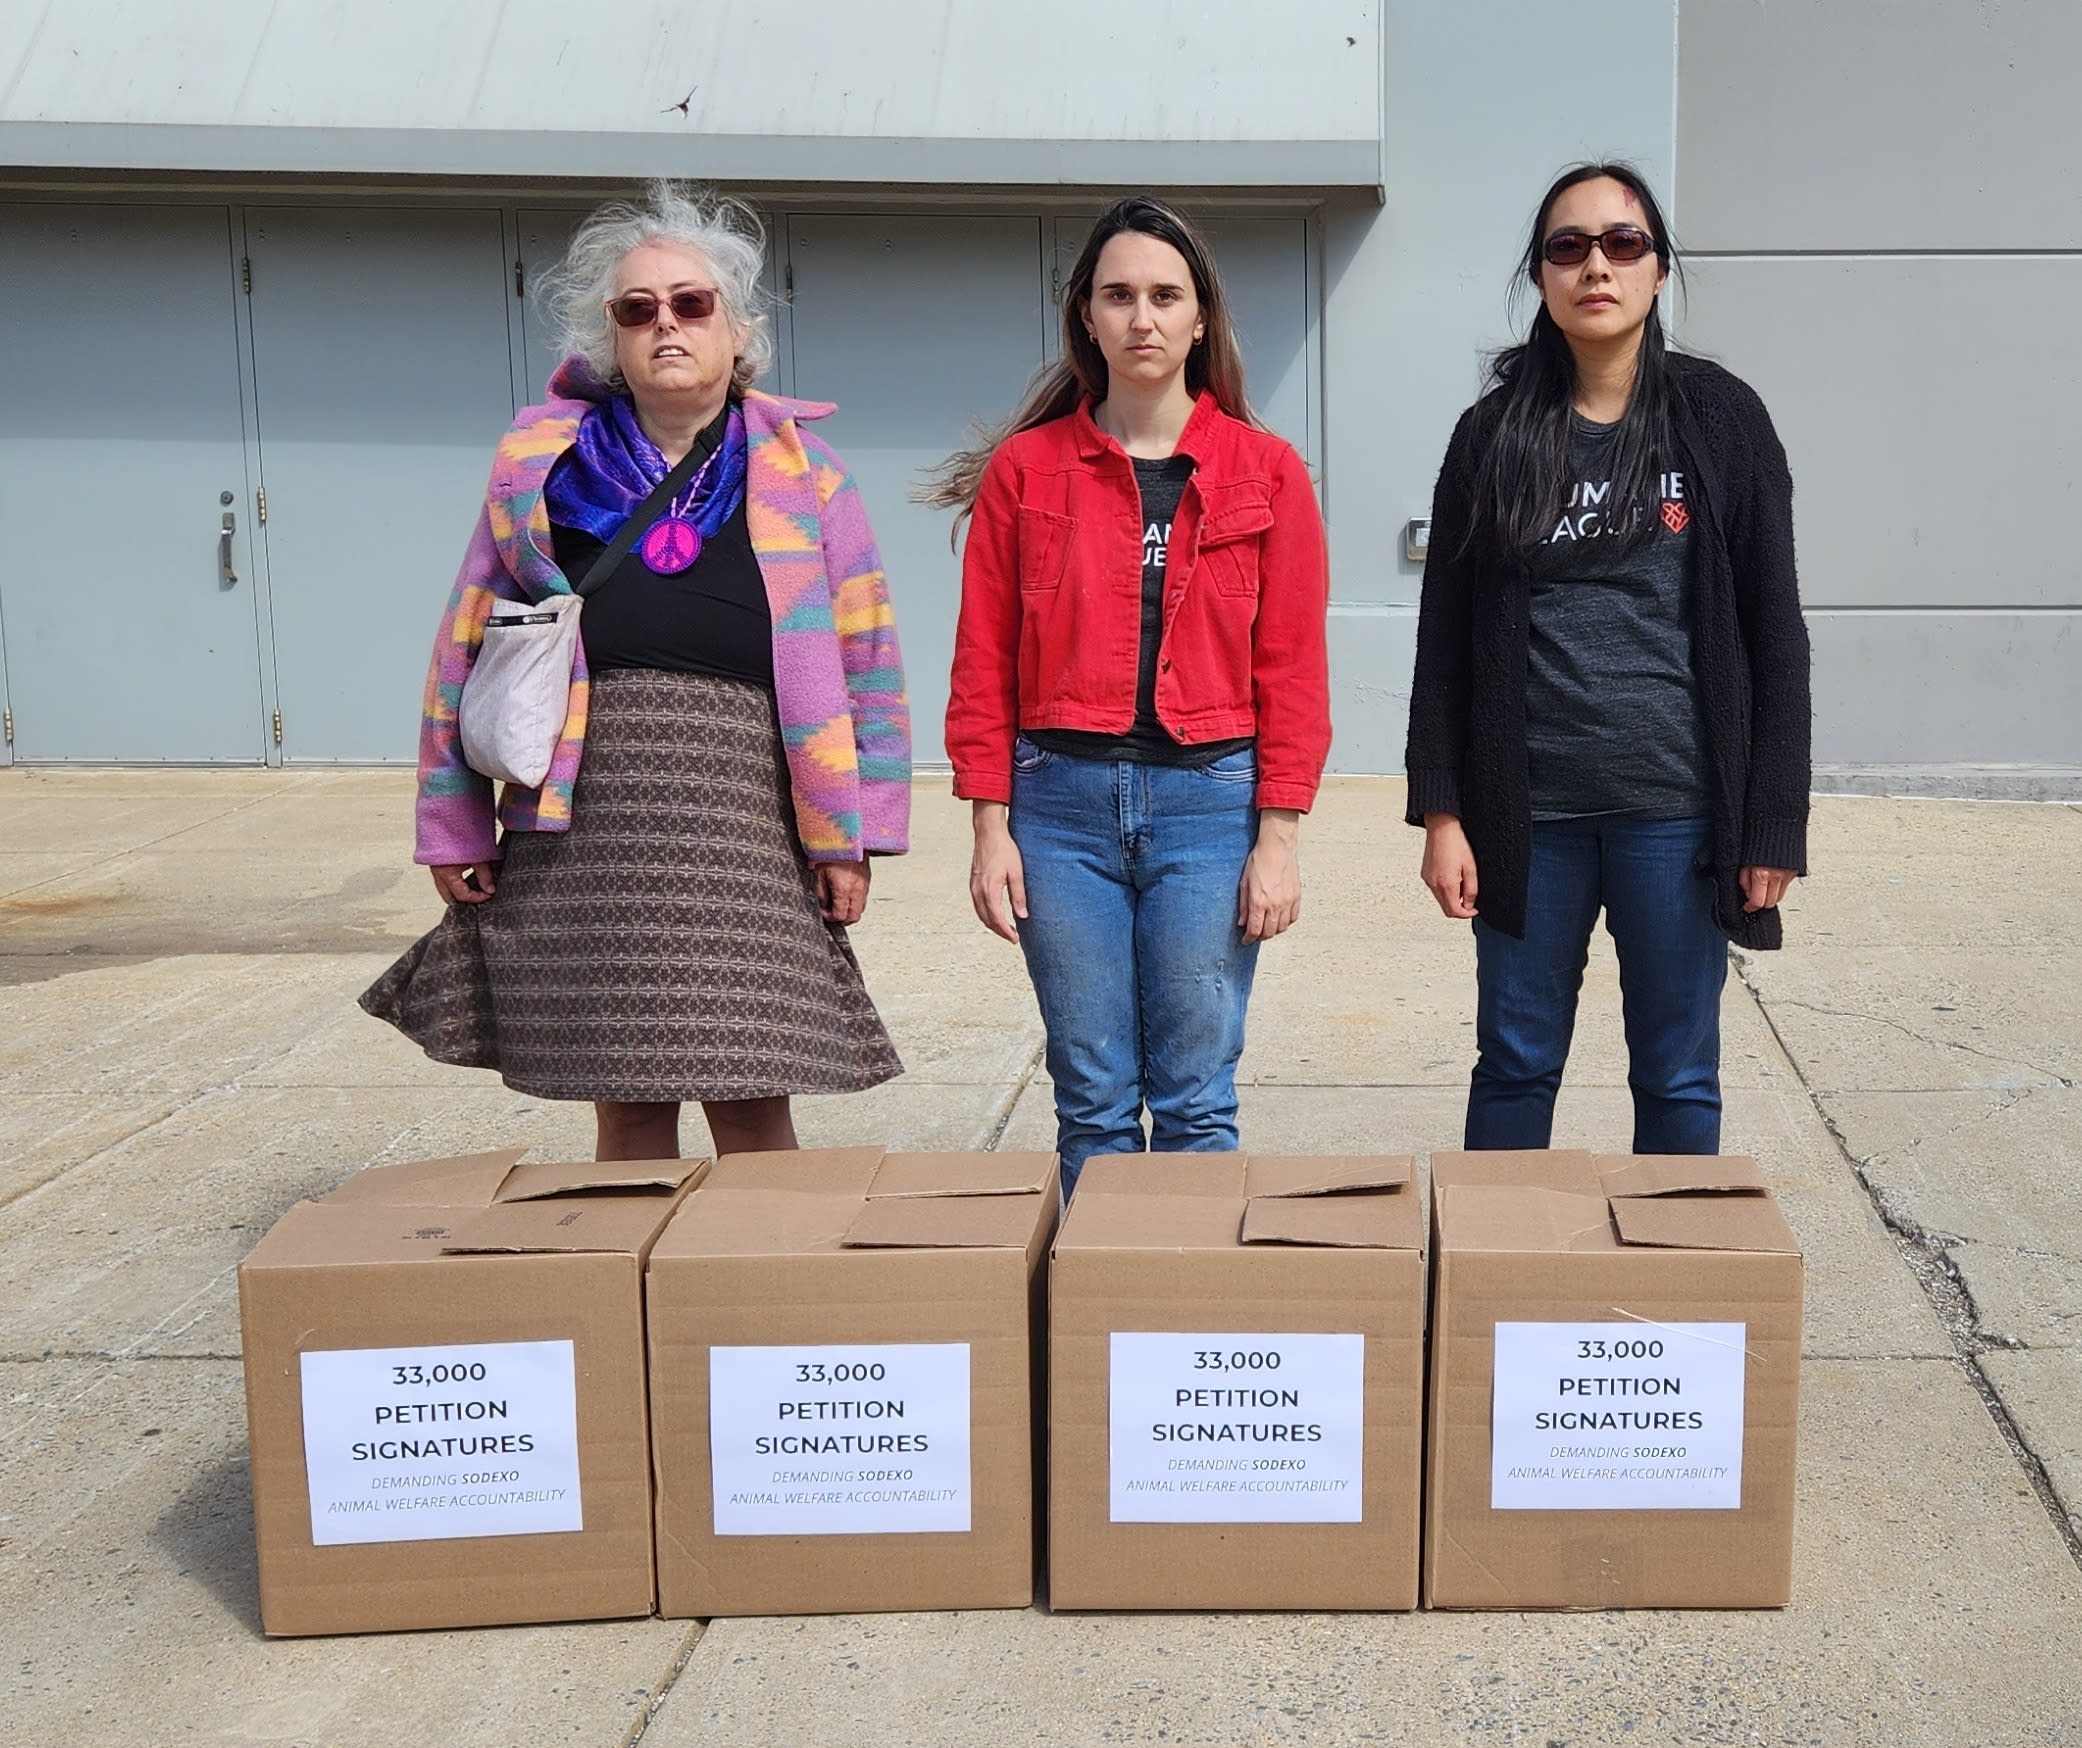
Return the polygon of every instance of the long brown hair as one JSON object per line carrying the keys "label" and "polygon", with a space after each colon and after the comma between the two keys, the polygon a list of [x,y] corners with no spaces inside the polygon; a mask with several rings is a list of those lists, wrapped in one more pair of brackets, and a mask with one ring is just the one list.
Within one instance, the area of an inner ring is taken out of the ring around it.
{"label": "long brown hair", "polygon": [[1110,375],[1103,354],[1085,325],[1099,258],[1105,244],[1122,233],[1139,233],[1172,245],[1187,263],[1204,325],[1202,340],[1189,352],[1185,367],[1187,387],[1195,396],[1210,391],[1223,412],[1252,425],[1261,425],[1246,396],[1244,365],[1226,297],[1211,252],[1198,230],[1177,210],[1145,193],[1117,199],[1100,217],[1075,260],[1062,294],[1062,349],[1059,358],[1038,371],[1019,407],[1001,427],[978,432],[978,442],[955,452],[926,473],[914,499],[925,504],[957,510],[955,530],[972,509],[982,477],[994,451],[1010,436],[1071,413],[1082,401],[1105,399]]}

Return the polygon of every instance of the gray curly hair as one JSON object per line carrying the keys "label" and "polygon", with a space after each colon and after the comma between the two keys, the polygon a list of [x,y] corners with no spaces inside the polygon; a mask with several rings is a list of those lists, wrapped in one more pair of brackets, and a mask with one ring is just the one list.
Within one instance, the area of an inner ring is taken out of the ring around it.
{"label": "gray curly hair", "polygon": [[561,262],[542,279],[537,297],[568,352],[582,354],[602,381],[619,390],[624,384],[615,357],[615,330],[605,308],[621,261],[633,250],[651,243],[672,243],[698,253],[713,271],[724,312],[744,336],[732,373],[736,388],[748,388],[771,364],[773,345],[764,283],[765,238],[762,223],[750,207],[709,188],[658,179],[647,185],[642,201],[614,201],[597,209],[580,224]]}

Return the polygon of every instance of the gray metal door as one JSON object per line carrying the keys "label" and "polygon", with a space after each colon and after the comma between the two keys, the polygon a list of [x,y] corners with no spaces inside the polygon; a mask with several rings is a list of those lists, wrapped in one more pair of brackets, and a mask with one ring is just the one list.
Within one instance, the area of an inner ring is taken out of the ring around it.
{"label": "gray metal door", "polygon": [[524,341],[520,405],[535,405],[543,399],[550,376],[563,357],[563,348],[551,327],[537,295],[545,274],[561,260],[573,233],[585,214],[575,209],[521,209],[517,214],[517,260],[526,294],[521,303]]}
{"label": "gray metal door", "polygon": [[286,760],[411,762],[425,669],[435,625],[479,510],[496,441],[511,418],[510,329],[516,307],[499,214],[492,210],[247,209],[254,358],[277,686]]}
{"label": "gray metal door", "polygon": [[1316,457],[1315,422],[1310,382],[1313,324],[1306,221],[1298,217],[1228,218],[1208,221],[1203,228],[1217,264],[1245,360],[1248,392],[1260,417],[1312,461]]}
{"label": "gray metal door", "polygon": [[0,405],[0,487],[9,552],[0,579],[8,696],[19,759],[146,762],[261,762],[265,748],[236,333],[237,280],[228,212],[219,206],[0,205],[0,309],[6,312],[9,366]]}
{"label": "gray metal door", "polygon": [[943,759],[943,723],[959,593],[959,563],[949,546],[949,515],[908,501],[921,471],[970,438],[970,423],[1002,421],[1043,356],[1047,295],[1042,259],[1042,221],[1035,218],[800,216],[787,220],[786,243],[793,280],[793,392],[807,399],[836,401],[841,412],[817,426],[853,468],[880,546],[898,616],[913,715],[915,757]]}

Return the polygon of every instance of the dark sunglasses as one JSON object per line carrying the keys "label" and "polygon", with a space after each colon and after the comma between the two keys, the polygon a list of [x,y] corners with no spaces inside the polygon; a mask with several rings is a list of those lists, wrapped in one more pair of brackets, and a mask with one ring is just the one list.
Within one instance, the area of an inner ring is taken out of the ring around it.
{"label": "dark sunglasses", "polygon": [[1601,250],[1610,264],[1619,265],[1635,263],[1656,249],[1654,239],[1646,232],[1631,226],[1617,226],[1596,234],[1573,230],[1561,231],[1547,238],[1541,253],[1549,264],[1565,267],[1577,266],[1587,261],[1594,245]]}
{"label": "dark sunglasses", "polygon": [[[648,326],[656,320],[661,301],[649,293],[633,292],[608,301],[605,306],[616,324],[624,329]],[[718,298],[717,290],[709,288],[679,290],[671,293],[664,301],[678,320],[688,322],[706,319],[714,312]]]}

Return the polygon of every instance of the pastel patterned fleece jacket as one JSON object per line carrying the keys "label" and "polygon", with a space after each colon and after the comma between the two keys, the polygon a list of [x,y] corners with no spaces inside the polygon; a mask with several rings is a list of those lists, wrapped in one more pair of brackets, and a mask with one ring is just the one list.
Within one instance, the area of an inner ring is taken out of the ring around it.
{"label": "pastel patterned fleece jacket", "polygon": [[[846,862],[907,849],[910,790],[909,715],[892,609],[875,543],[856,485],[833,450],[802,427],[835,407],[750,391],[743,398],[748,441],[747,520],[772,612],[776,705],[791,779],[798,835],[811,862]],[[568,717],[545,781],[537,790],[506,784],[494,809],[491,781],[464,764],[457,722],[457,707],[495,601],[539,601],[572,588],[554,560],[544,484],[590,407],[609,393],[580,357],[558,367],[544,404],[522,410],[498,446],[484,508],[439,626],[425,691],[420,742],[415,861],[431,865],[475,864],[498,856],[496,830],[567,830],[587,720],[589,686],[582,645],[574,660]]]}

